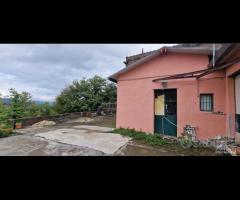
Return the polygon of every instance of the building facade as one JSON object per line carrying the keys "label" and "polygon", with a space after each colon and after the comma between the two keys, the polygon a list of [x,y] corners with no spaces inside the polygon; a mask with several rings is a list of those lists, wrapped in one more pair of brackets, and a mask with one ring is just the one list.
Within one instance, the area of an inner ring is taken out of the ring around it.
{"label": "building facade", "polygon": [[[197,45],[193,47],[180,46],[174,47],[165,47],[155,51],[145,54],[141,54],[129,57],[125,63],[130,63],[125,68],[114,74],[108,79],[117,82],[117,113],[116,121],[117,127],[128,128],[132,128],[152,134],[163,134],[173,136],[180,136],[187,125],[195,129],[197,138],[202,140],[218,136],[228,136],[233,137],[239,132],[240,96],[240,64],[235,60],[223,61],[222,57],[226,58],[227,47],[219,45],[215,52],[208,45]],[[216,55],[213,68],[211,64],[214,52]]]}

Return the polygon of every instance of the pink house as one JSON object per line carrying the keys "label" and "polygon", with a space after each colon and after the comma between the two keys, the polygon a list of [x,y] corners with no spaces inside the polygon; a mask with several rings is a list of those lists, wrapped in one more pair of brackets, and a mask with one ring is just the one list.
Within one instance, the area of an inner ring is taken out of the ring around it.
{"label": "pink house", "polygon": [[214,137],[219,135],[233,137],[240,133],[240,44],[184,44],[171,47],[164,47],[158,50],[127,57],[125,63],[126,67],[110,76],[108,79],[117,83],[117,127],[132,128],[153,134],[162,134],[174,136],[180,136],[186,126],[195,130],[196,137],[201,140]]}

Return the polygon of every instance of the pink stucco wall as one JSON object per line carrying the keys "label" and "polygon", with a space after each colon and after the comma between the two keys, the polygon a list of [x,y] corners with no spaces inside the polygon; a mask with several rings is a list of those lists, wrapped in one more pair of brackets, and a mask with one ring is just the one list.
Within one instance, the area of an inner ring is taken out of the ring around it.
{"label": "pink stucco wall", "polygon": [[[157,82],[152,82],[153,78],[145,78],[155,76],[168,75],[206,69],[208,64],[208,57],[204,55],[194,55],[187,54],[167,53],[169,54],[157,57],[118,77],[117,92],[118,96],[117,103],[117,127],[132,128],[150,133],[154,133],[154,89],[162,89],[161,83]],[[205,139],[219,135],[226,135],[226,129],[227,125],[226,121],[228,108],[226,106],[226,84],[225,71],[214,73],[203,78],[198,81],[194,79],[176,80],[168,81],[167,88],[177,88],[177,113],[178,129],[177,133],[179,137],[187,123],[197,127],[197,137],[200,139]],[[221,112],[224,114],[217,114],[206,112],[201,112],[200,109],[198,93],[214,93],[214,112]]]}

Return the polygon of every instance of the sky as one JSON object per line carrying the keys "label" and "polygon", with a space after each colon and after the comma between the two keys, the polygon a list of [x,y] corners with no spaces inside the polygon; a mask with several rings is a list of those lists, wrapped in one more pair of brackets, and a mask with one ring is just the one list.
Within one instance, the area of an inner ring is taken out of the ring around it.
{"label": "sky", "polygon": [[127,56],[129,56],[141,53],[143,48],[145,52],[158,49],[164,46],[172,46],[169,44],[0,44],[0,93],[6,97],[10,88],[14,88],[20,92],[25,91],[30,92],[34,100],[49,101],[54,101],[55,97],[60,94],[61,90],[73,82],[73,80],[79,80],[83,78],[90,78],[96,75],[106,78],[117,71],[125,67],[123,62]]}

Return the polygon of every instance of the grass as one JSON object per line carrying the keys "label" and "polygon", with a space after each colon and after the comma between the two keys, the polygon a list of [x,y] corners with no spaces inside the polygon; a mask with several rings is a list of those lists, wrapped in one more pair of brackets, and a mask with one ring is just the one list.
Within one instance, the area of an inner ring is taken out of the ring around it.
{"label": "grass", "polygon": [[146,133],[141,131],[137,131],[133,129],[128,129],[118,128],[120,129],[116,129],[112,132],[133,138],[134,140],[143,141],[151,145],[156,146],[161,146],[165,144],[169,144],[170,142],[158,135],[146,134]]}
{"label": "grass", "polygon": [[0,138],[7,137],[14,134],[13,130],[11,128],[7,128],[5,129],[1,128],[0,131]]}
{"label": "grass", "polygon": [[166,138],[162,138],[162,136],[161,135],[157,135],[147,134],[146,133],[141,131],[137,131],[133,129],[128,129],[120,128],[114,130],[113,133],[122,134],[120,135],[127,136],[133,138],[133,140],[143,142],[144,144],[148,144],[152,146],[159,147],[163,148],[165,151],[169,152],[169,155],[181,155],[196,156],[211,155],[211,156],[215,155],[215,151],[213,149],[200,147],[196,147],[192,146],[192,147],[187,149],[183,147],[180,143]]}

